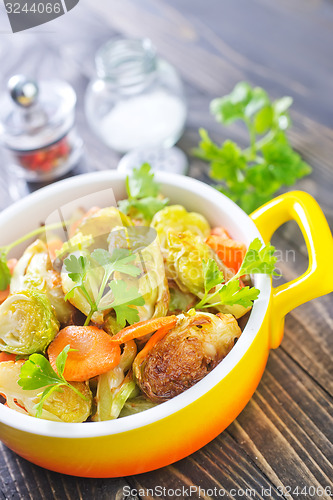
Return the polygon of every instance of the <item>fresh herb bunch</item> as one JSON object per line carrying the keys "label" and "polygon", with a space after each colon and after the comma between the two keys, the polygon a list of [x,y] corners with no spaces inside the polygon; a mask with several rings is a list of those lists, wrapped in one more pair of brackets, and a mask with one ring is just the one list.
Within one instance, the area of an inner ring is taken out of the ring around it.
{"label": "fresh herb bunch", "polygon": [[241,276],[249,274],[259,274],[278,275],[275,271],[275,266],[277,259],[274,255],[275,249],[272,245],[268,244],[264,246],[258,237],[250,244],[241,266],[238,271],[227,283],[223,284],[224,280],[224,276],[214,259],[209,259],[207,262],[203,261],[204,282],[205,292],[203,297],[199,303],[194,307],[197,309],[203,309],[223,305],[227,305],[231,306],[237,304],[247,308],[253,306],[253,301],[257,299],[259,295],[259,290],[254,287],[245,286],[241,288],[240,281]]}
{"label": "fresh herb bunch", "polygon": [[86,397],[66,380],[63,375],[68,355],[68,353],[74,349],[70,349],[70,345],[67,345],[59,355],[56,360],[56,365],[58,374],[54,371],[50,363],[43,355],[35,353],[31,355],[27,361],[22,366],[18,383],[24,390],[34,390],[42,388],[45,388],[42,394],[39,403],[35,406],[37,419],[41,417],[44,403],[50,397],[53,392],[62,392],[62,387],[67,386],[77,394],[84,400],[87,401]]}
{"label": "fresh herb bunch", "polygon": [[229,95],[211,101],[211,111],[217,121],[226,126],[238,120],[243,121],[248,128],[250,143],[246,149],[242,149],[233,141],[227,140],[221,145],[215,144],[210,138],[206,130],[200,129],[201,140],[194,154],[204,160],[209,162],[211,167],[210,174],[212,179],[223,182],[216,188],[237,203],[245,212],[250,213],[264,203],[270,200],[281,187],[293,185],[297,180],[311,173],[311,167],[303,161],[299,154],[294,151],[287,138],[286,131],[291,123],[288,110],[292,103],[292,97],[284,97],[272,102],[264,89],[257,87],[253,88],[246,82],[239,82]]}
{"label": "fresh herb bunch", "polygon": [[155,182],[153,173],[149,164],[145,163],[139,169],[134,169],[130,176],[127,176],[126,181],[126,187],[128,199],[120,201],[118,204],[119,208],[123,213],[132,215],[135,218],[142,218],[147,221],[150,221],[156,213],[167,205],[169,201],[167,198],[161,198],[159,195],[159,185]]}
{"label": "fresh herb bunch", "polygon": [[[76,289],[80,289],[90,306],[90,310],[84,325],[88,325],[92,317],[95,312],[102,311],[113,308],[116,314],[118,324],[122,329],[127,323],[132,324],[139,321],[139,316],[138,311],[131,306],[141,306],[145,304],[143,297],[139,294],[136,287],[127,287],[125,283],[121,280],[111,279],[116,271],[132,277],[136,277],[141,274],[140,269],[132,263],[136,256],[127,249],[115,248],[112,254],[103,249],[97,249],[92,252],[91,256],[80,256],[78,257],[73,254],[64,260],[64,264],[69,277],[75,283],[71,290],[66,294],[65,299],[67,300],[73,297]],[[96,298],[92,297],[88,291],[86,285],[86,277],[89,282],[89,275],[96,273],[97,268],[102,268],[104,273]],[[107,286],[111,289],[113,299],[109,301],[105,300],[105,291]]]}

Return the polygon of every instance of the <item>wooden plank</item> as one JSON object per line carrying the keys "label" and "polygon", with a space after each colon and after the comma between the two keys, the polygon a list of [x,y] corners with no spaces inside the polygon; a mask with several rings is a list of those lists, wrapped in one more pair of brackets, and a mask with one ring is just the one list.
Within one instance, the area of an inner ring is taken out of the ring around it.
{"label": "wooden plank", "polygon": [[[292,114],[294,125],[290,132],[292,144],[314,168],[313,175],[297,185],[316,196],[329,219],[333,224],[333,200],[331,194],[333,179],[331,155],[333,143],[331,85],[332,60],[330,48],[332,44],[333,9],[330,0],[302,0],[288,1],[256,0],[250,4],[247,0],[226,0],[223,5],[217,0],[206,2],[179,0],[105,1],[87,0],[55,24],[58,33],[34,33],[3,37],[1,46],[2,80],[18,70],[41,77],[48,77],[55,74],[72,82],[79,96],[77,122],[86,145],[86,158],[75,172],[115,168],[119,157],[103,145],[88,129],[84,113],[83,100],[85,89],[94,72],[93,57],[97,47],[113,35],[150,36],[161,54],[176,66],[184,78],[189,104],[188,127],[179,145],[188,153],[198,144],[198,127],[205,126],[217,141],[230,137],[245,145],[247,139],[246,131],[238,124],[227,129],[215,123],[208,111],[211,98],[229,91],[238,80],[245,79],[265,87],[274,98],[288,93],[295,98]],[[1,445],[0,452],[0,499],[99,498],[121,500],[124,485],[149,488],[160,484],[170,488],[184,486],[239,488],[254,488],[258,498],[262,498],[261,487],[272,487],[271,499],[280,498],[277,488],[283,486],[331,485],[332,395],[332,297],[324,297],[299,308],[287,317],[285,337],[281,348],[271,355],[265,375],[256,394],[239,418],[217,439],[192,456],[166,469],[124,480],[89,480],[67,477],[38,468],[19,458]],[[290,248],[295,249],[295,261],[281,264],[285,279],[294,279],[306,266],[306,255],[302,238],[290,223],[280,230],[274,240],[283,252]],[[208,166],[196,160],[191,162],[190,175],[208,181]]]}
{"label": "wooden plank", "polygon": [[[50,498],[66,500],[84,500],[90,498],[97,498],[101,500],[122,499],[122,493],[125,486],[129,487],[129,483],[124,479],[101,479],[97,480],[73,477],[47,471],[28,462],[22,459],[12,452],[0,442],[0,499],[7,500],[49,500]],[[138,500],[134,497],[127,500]]]}
{"label": "wooden plank", "polygon": [[[162,497],[168,499],[175,498],[171,492],[177,489],[182,492],[181,498],[185,498],[184,491],[193,493],[191,498],[239,498],[243,496],[251,499],[251,493],[255,498],[262,499],[266,497],[260,492],[271,488],[271,483],[257,466],[256,462],[247,455],[242,448],[226,431],[220,437],[189,457],[161,470],[133,477],[128,479],[137,491],[141,489],[145,490],[150,494],[147,498],[157,498],[151,495],[157,484],[167,493]],[[277,491],[273,486],[270,498],[275,499],[284,497],[279,496]],[[210,494],[209,490],[215,491],[215,495]]]}
{"label": "wooden plank", "polygon": [[242,446],[252,458],[256,457],[258,466],[276,486],[307,487],[333,487],[332,480],[332,399],[311,380],[308,375],[281,349],[271,353],[267,369],[260,385],[253,398],[239,417],[228,429],[231,434]]}

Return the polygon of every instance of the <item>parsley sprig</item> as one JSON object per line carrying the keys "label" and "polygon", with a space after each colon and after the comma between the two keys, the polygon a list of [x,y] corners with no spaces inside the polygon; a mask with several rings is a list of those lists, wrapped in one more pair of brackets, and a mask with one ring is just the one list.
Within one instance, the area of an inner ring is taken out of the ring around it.
{"label": "parsley sprig", "polygon": [[248,213],[270,200],[281,187],[293,185],[296,181],[311,172],[311,167],[303,161],[299,154],[294,151],[287,138],[286,131],[291,123],[288,110],[292,103],[292,97],[283,97],[272,102],[264,89],[257,87],[253,88],[246,82],[239,82],[229,95],[211,101],[211,111],[217,121],[226,126],[238,120],[242,120],[248,129],[250,145],[243,150],[233,141],[227,140],[220,145],[214,143],[210,138],[206,130],[200,129],[201,140],[198,148],[193,152],[200,158],[209,162],[211,167],[210,174],[212,179],[223,182],[217,186],[220,191],[229,197]]}
{"label": "parsley sprig", "polygon": [[127,176],[126,181],[126,187],[128,198],[127,200],[123,200],[118,203],[119,209],[126,214],[130,214],[135,218],[142,218],[149,222],[156,213],[167,205],[169,200],[166,198],[159,198],[159,187],[154,179],[154,175],[149,164],[145,163],[139,169],[134,169],[130,176]]}
{"label": "parsley sprig", "polygon": [[35,405],[36,417],[39,418],[42,416],[42,412],[45,401],[55,392],[62,392],[62,387],[66,386],[75,392],[80,397],[84,400],[89,401],[86,397],[66,380],[63,375],[68,355],[68,353],[74,349],[70,349],[70,345],[67,345],[56,359],[56,366],[58,375],[53,369],[50,363],[43,355],[35,353],[31,355],[27,361],[22,366],[18,383],[24,390],[34,390],[42,388],[45,388],[37,405]]}
{"label": "parsley sprig", "polygon": [[224,305],[232,306],[237,304],[247,308],[253,306],[253,301],[257,299],[259,295],[259,290],[254,287],[247,286],[243,287],[240,286],[240,277],[249,274],[259,274],[278,275],[275,271],[275,266],[277,258],[274,255],[275,248],[269,244],[263,246],[259,238],[255,238],[250,244],[241,266],[238,271],[227,283],[223,284],[224,278],[223,272],[220,271],[215,260],[210,258],[207,262],[203,260],[204,286],[205,291],[203,297],[195,307],[197,309],[202,309]]}
{"label": "parsley sprig", "polygon": [[[67,300],[73,297],[76,289],[80,289],[91,308],[84,325],[88,325],[92,317],[95,312],[102,311],[113,308],[115,310],[119,326],[124,327],[127,322],[131,324],[139,321],[139,316],[138,311],[131,306],[142,306],[145,302],[135,286],[127,287],[126,282],[114,279],[114,272],[125,274],[132,277],[136,277],[141,274],[141,270],[137,266],[133,264],[136,256],[127,249],[121,249],[115,248],[111,254],[107,251],[103,249],[97,249],[92,252],[91,256],[87,255],[83,255],[77,256],[73,254],[66,258],[64,262],[65,268],[68,273],[69,278],[75,283],[71,290],[66,294],[65,299]],[[103,271],[103,277],[99,285],[98,293],[96,298],[92,297],[87,288],[86,283],[89,279],[100,267]],[[111,289],[113,300],[105,293],[107,286]]]}

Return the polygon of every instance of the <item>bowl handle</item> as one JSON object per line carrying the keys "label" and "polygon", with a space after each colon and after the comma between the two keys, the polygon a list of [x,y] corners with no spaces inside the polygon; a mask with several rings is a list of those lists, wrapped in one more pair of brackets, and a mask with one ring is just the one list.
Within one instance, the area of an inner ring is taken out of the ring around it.
{"label": "bowl handle", "polygon": [[286,314],[296,307],[312,299],[333,291],[333,269],[332,265],[333,249],[333,240],[331,232],[322,210],[312,196],[302,191],[292,191],[275,198],[255,211],[250,216],[258,228],[265,242],[269,242],[276,229],[289,220],[295,220],[298,224],[305,240],[309,259],[308,269],[300,277],[273,289],[271,307],[271,347],[275,348],[279,346],[282,340],[284,327],[284,318]]}

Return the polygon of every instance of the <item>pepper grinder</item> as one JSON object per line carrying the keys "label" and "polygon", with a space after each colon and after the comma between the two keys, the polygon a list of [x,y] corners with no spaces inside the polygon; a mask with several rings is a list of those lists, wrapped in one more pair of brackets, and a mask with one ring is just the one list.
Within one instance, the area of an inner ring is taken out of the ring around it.
{"label": "pepper grinder", "polygon": [[17,75],[10,78],[8,85],[9,93],[0,98],[0,137],[2,144],[11,155],[11,167],[28,181],[48,181],[63,175],[72,169],[77,163],[82,153],[83,142],[77,133],[74,125],[75,117],[76,94],[72,87],[66,82],[59,80],[48,80],[37,82],[22,75]]}

